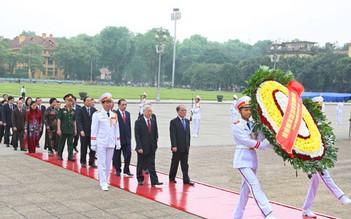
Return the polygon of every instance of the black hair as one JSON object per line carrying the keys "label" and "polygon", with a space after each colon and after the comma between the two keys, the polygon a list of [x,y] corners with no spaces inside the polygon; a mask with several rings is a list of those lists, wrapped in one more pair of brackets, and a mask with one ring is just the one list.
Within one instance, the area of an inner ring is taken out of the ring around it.
{"label": "black hair", "polygon": [[126,103],[126,100],[122,98],[123,99],[119,99],[117,103],[118,103],[119,106],[124,100]]}
{"label": "black hair", "polygon": [[86,96],[83,100],[85,103],[86,101],[87,100],[85,99],[90,98],[90,96]]}
{"label": "black hair", "polygon": [[55,101],[57,101],[57,99],[55,98],[50,98],[49,103],[51,104]]}
{"label": "black hair", "polygon": [[12,96],[8,96],[8,98],[9,102],[11,100],[15,98]]}

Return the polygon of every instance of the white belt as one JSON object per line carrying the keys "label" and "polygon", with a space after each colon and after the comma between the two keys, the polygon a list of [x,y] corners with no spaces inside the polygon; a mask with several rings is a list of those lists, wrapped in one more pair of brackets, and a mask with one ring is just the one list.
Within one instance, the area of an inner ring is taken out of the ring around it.
{"label": "white belt", "polygon": [[236,149],[252,149],[250,147],[243,145],[236,145]]}

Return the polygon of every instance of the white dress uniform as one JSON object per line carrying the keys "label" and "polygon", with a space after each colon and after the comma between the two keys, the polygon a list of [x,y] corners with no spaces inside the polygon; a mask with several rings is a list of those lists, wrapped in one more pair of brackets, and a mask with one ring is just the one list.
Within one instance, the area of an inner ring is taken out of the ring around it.
{"label": "white dress uniform", "polygon": [[337,115],[337,123],[338,125],[342,123],[342,116],[344,105],[342,102],[339,102],[337,106],[337,111],[336,109]]}
{"label": "white dress uniform", "polygon": [[[255,149],[261,149],[263,150],[268,147],[272,147],[272,145],[263,141],[264,137],[260,132],[258,135],[257,140],[251,139],[252,127],[252,123],[241,118],[239,121],[233,123],[231,127],[232,131],[236,144],[236,148],[234,156],[233,165],[234,168],[237,168],[242,176],[242,182],[239,200],[234,212],[234,219],[239,219],[243,218],[244,210],[248,200],[250,191],[255,200],[262,214],[267,218],[274,218],[271,214],[273,210],[267,198],[263,192],[260,187],[259,181],[256,175],[256,171],[258,166],[257,155]],[[236,107],[237,109],[240,104],[245,101],[250,100],[246,95],[238,100]]]}
{"label": "white dress uniform", "polygon": [[[319,172],[315,174],[313,174],[311,180],[309,189],[303,208],[303,215],[311,217],[316,217],[316,216],[311,210],[314,201],[316,196],[319,184],[319,181],[322,180],[322,181],[334,196],[336,198],[343,204],[351,204],[351,201],[345,195],[337,185],[335,184],[330,176],[329,172],[327,170],[323,170],[323,174]],[[321,97],[316,97],[311,100],[318,106],[322,106],[323,104],[323,98]],[[320,123],[317,125],[321,125]]]}
{"label": "white dress uniform", "polygon": [[[198,137],[200,124],[201,116],[201,106],[199,102],[198,103],[194,103],[191,110],[192,114],[193,130],[193,135],[194,137]],[[196,96],[196,99],[200,99],[200,97],[198,96]]]}
{"label": "white dress uniform", "polygon": [[119,149],[121,148],[118,120],[117,114],[111,111],[106,111],[103,109],[94,113],[92,117],[91,134],[91,148],[97,151],[98,165],[98,171],[100,186],[103,187],[108,187],[108,179],[110,172],[114,148]]}
{"label": "white dress uniform", "polygon": [[139,115],[143,114],[143,112],[144,108],[147,103],[147,98],[146,100],[147,94],[144,92],[143,96],[145,97],[143,98],[142,99],[139,105]]}
{"label": "white dress uniform", "polygon": [[235,98],[232,103],[231,108],[232,119],[232,123],[236,122],[238,119],[237,120],[238,112],[235,106],[236,106],[237,100],[236,101],[237,97],[238,96],[234,95],[233,98]]}

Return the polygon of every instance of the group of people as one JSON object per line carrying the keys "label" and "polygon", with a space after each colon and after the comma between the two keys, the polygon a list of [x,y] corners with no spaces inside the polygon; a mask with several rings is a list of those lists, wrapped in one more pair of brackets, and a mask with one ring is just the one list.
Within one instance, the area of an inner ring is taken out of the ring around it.
{"label": "group of people", "polygon": [[[267,198],[260,187],[259,181],[256,175],[258,164],[256,149],[264,150],[267,148],[273,149],[273,145],[262,140],[266,139],[262,133],[254,133],[253,128],[253,124],[251,120],[251,100],[249,96],[244,96],[235,102],[235,110],[240,114],[240,119],[232,124],[232,131],[236,144],[235,154],[232,167],[237,168],[242,177],[242,182],[239,200],[234,212],[234,219],[239,219],[243,218],[245,207],[248,201],[250,191],[264,218],[270,219],[274,219],[273,210]],[[302,214],[310,218],[316,218],[317,216],[312,212],[311,208],[315,198],[320,180],[322,181],[331,192],[339,201],[342,205],[351,205],[351,201],[332,180],[327,170],[312,175],[310,186],[305,203],[304,204]],[[324,99],[320,97],[316,97],[311,100],[318,106],[320,110]]]}

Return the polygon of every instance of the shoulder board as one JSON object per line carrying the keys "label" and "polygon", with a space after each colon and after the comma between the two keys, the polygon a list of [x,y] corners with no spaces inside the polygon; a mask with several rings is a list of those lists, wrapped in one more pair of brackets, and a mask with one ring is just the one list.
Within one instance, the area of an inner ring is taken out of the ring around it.
{"label": "shoulder board", "polygon": [[233,123],[233,124],[237,124],[241,121],[239,120],[234,122]]}

